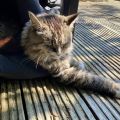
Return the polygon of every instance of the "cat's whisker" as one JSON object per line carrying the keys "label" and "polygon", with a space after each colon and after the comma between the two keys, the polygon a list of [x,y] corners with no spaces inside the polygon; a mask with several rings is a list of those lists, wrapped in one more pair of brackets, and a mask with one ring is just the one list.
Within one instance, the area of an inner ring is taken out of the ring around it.
{"label": "cat's whisker", "polygon": [[[20,64],[22,64],[26,62],[31,62],[33,61],[29,58],[26,58],[22,60]],[[32,59],[35,60],[35,58]]]}
{"label": "cat's whisker", "polygon": [[33,61],[31,59],[27,58],[26,58],[22,60],[20,64],[24,64],[22,63]]}
{"label": "cat's whisker", "polygon": [[48,60],[49,56],[46,56],[44,59],[44,63],[46,63]]}
{"label": "cat's whisker", "polygon": [[36,70],[37,68],[39,63],[40,57],[38,57],[36,64]]}

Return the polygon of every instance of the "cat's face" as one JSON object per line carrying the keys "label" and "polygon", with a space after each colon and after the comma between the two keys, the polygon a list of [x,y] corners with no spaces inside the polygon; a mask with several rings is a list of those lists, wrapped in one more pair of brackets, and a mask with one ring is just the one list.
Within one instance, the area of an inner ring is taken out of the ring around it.
{"label": "cat's face", "polygon": [[[72,15],[67,17],[59,15],[47,15],[47,14],[39,16],[35,16],[34,14],[30,12],[29,15],[32,25],[31,32],[32,30],[32,38],[34,35],[34,41],[31,41],[36,43],[36,50],[37,48],[41,50],[42,49],[45,55],[46,53],[47,57],[55,59],[64,59],[64,58],[67,54],[71,53],[73,47],[72,40],[72,27],[70,27],[71,24],[77,16],[77,14]],[[34,47],[35,49],[35,46]]]}

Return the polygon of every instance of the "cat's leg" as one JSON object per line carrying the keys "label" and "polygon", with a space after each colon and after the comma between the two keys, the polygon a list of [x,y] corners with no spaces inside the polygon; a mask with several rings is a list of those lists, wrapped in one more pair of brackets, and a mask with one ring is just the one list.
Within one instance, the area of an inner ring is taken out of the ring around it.
{"label": "cat's leg", "polygon": [[109,79],[105,78],[101,76],[95,75],[92,73],[88,72],[84,70],[79,70],[74,67],[70,67],[70,68],[65,69],[60,72],[56,77],[60,79],[56,79],[59,80],[59,81],[67,84],[71,84],[74,85],[74,86],[79,88],[82,87],[80,88],[85,88],[91,90],[95,92],[99,92],[102,93],[112,96],[120,98],[120,84],[113,81]]}
{"label": "cat's leg", "polygon": [[[47,69],[55,79],[56,80],[59,82],[63,83],[67,85],[70,84],[74,86],[72,87],[82,88],[89,89],[87,90],[92,90],[92,91],[101,93],[116,97],[120,98],[120,84],[116,82],[115,82],[110,79],[100,76],[94,74],[90,72],[89,72],[86,70],[79,69],[79,68],[73,65],[71,65],[71,60],[66,59],[66,60],[61,61],[51,62],[51,64],[47,64],[47,61],[46,64],[42,64],[40,65],[44,67],[43,68]],[[42,62],[43,61],[39,62],[42,63]]]}

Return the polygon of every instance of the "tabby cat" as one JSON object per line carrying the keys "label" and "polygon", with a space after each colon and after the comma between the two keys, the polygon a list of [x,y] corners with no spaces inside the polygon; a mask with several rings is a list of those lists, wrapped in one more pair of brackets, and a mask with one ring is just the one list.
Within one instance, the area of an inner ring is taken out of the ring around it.
{"label": "tabby cat", "polygon": [[72,52],[73,48],[72,37],[72,33],[73,27],[71,27],[71,25],[75,20],[75,19],[78,15],[79,14],[74,14],[69,16],[55,15],[46,14],[36,15],[31,12],[29,12],[29,16],[30,20],[26,25],[22,33],[22,39],[21,44],[24,49],[26,55],[37,64],[48,70],[53,77],[60,82],[64,82],[66,84],[71,84],[75,87],[80,88],[78,87],[85,88],[97,92],[106,93],[107,95],[111,95],[115,97],[120,98],[120,84],[115,82],[111,80],[94,74],[89,72],[86,70],[80,69],[77,64],[72,59]]}

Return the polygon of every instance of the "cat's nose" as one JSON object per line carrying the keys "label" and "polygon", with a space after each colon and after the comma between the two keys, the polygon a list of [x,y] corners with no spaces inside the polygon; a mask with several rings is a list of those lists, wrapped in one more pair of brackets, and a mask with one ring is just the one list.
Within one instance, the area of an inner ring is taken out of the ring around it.
{"label": "cat's nose", "polygon": [[61,56],[61,48],[58,48],[57,52],[59,56],[60,54]]}

